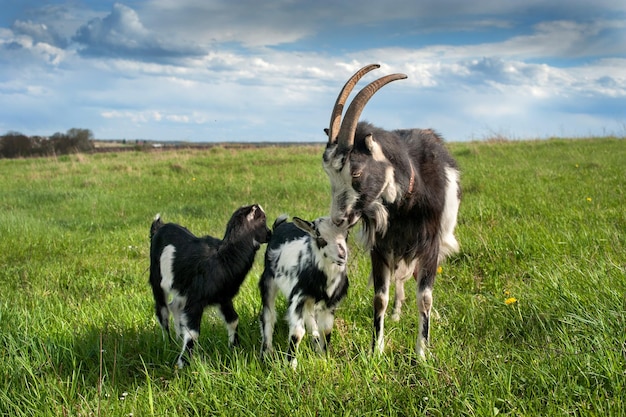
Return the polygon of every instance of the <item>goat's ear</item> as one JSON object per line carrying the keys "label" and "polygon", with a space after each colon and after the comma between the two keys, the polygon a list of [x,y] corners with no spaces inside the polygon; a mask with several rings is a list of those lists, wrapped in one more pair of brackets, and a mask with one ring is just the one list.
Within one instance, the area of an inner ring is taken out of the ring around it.
{"label": "goat's ear", "polygon": [[266,215],[265,214],[265,213],[262,206],[258,204],[254,204],[255,212],[255,218],[260,218]]}
{"label": "goat's ear", "polygon": [[327,128],[325,128],[323,129],[327,137],[328,135],[329,137],[329,129]]}
{"label": "goat's ear", "polygon": [[297,217],[293,217],[292,221],[293,221],[294,225],[302,230],[307,233],[314,237],[317,237],[317,233],[312,222],[307,221]]}
{"label": "goat's ear", "polygon": [[365,138],[365,144],[368,150],[371,152],[373,151],[375,143],[373,137],[373,136],[370,132]]}
{"label": "goat's ear", "polygon": [[252,205],[250,208],[250,210],[247,215],[246,217],[249,222],[250,222],[255,219],[258,207],[257,205]]}
{"label": "goat's ear", "polygon": [[376,141],[371,133],[364,138],[366,148],[367,148],[374,160],[379,161],[387,161],[387,159],[383,152],[380,144],[376,142]]}

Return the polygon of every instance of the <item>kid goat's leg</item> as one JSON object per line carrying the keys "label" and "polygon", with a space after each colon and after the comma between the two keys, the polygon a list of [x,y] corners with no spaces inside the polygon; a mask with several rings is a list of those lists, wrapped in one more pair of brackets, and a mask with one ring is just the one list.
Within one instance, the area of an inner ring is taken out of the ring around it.
{"label": "kid goat's leg", "polygon": [[235,310],[231,299],[225,302],[220,305],[220,310],[222,317],[225,321],[228,333],[229,343],[230,347],[239,346],[238,325],[238,319],[239,317]]}
{"label": "kid goat's leg", "polygon": [[152,287],[155,304],[155,312],[160,325],[162,330],[163,339],[165,340],[166,337],[171,340],[171,336],[169,330],[169,317],[170,313],[166,301],[166,294],[160,286],[153,286]]}
{"label": "kid goat's leg", "polygon": [[315,303],[313,299],[307,299],[304,306],[303,311],[303,316],[305,328],[311,334],[315,348],[320,351],[323,350],[323,343],[320,339],[320,329],[318,328],[317,313],[315,307]]}
{"label": "kid goat's leg", "polygon": [[326,353],[330,345],[331,335],[334,323],[334,313],[335,307],[329,307],[325,306],[317,312],[317,318],[319,330],[321,333],[321,337],[319,341],[319,345],[321,352]]}
{"label": "kid goat's leg", "polygon": [[262,340],[261,349],[261,357],[273,351],[272,344],[274,327],[276,320],[276,315],[275,302],[277,294],[277,286],[271,281],[264,279],[264,275],[263,275],[259,284],[260,288],[262,303],[262,310],[259,319]]}
{"label": "kid goat's leg", "polygon": [[[183,342],[182,350],[176,363],[180,369],[186,364],[188,364],[191,358],[194,346],[198,339],[199,335],[201,320],[203,311],[202,307],[186,305],[180,319],[180,325],[182,334]],[[188,359],[185,359],[185,353],[187,353]]]}
{"label": "kid goat's leg", "polygon": [[291,298],[288,307],[289,333],[289,344],[287,354],[287,359],[295,370],[297,363],[296,353],[299,345],[305,333],[304,319],[303,316],[306,312],[302,311],[305,309],[306,300],[298,294]]}

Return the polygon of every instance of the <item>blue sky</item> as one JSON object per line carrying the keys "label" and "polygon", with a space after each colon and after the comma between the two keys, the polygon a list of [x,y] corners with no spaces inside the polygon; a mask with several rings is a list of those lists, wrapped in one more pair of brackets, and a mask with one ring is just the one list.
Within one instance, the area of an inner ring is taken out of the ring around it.
{"label": "blue sky", "polygon": [[395,72],[407,73],[408,79],[387,85],[369,103],[361,117],[387,129],[415,127],[434,128],[449,141],[479,140],[501,135],[513,139],[610,135],[626,136],[626,1],[598,0],[539,1],[535,0],[407,0],[319,1],[277,0],[131,0],[116,2],[97,0],[0,0],[0,135],[10,131],[46,136],[73,128],[88,128],[100,139],[214,141],[326,141],[322,129],[328,126],[332,104],[344,82],[355,70],[368,63],[382,64],[363,81]]}

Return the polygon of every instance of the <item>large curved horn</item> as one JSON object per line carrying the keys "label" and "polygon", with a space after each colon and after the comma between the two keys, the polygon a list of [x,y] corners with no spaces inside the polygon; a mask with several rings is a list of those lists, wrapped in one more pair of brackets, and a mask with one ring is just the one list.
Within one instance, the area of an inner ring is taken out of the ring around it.
{"label": "large curved horn", "polygon": [[398,73],[385,76],[370,83],[359,92],[350,104],[347,110],[339,131],[337,140],[340,147],[344,148],[348,148],[352,146],[354,142],[354,137],[359,118],[365,106],[372,96],[381,88],[385,85],[393,81],[407,78],[407,75]]}
{"label": "large curved horn", "polygon": [[346,83],[340,92],[336,100],[331,116],[328,134],[329,139],[329,143],[334,143],[336,140],[336,136],[340,128],[341,118],[345,102],[350,94],[354,87],[363,76],[369,72],[380,67],[380,64],[370,64],[357,71]]}

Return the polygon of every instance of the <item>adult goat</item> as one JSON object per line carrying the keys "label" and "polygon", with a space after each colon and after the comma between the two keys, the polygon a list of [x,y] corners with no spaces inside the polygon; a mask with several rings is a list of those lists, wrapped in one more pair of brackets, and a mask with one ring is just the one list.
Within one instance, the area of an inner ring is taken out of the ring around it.
{"label": "adult goat", "polygon": [[454,235],[460,201],[459,169],[455,161],[447,151],[440,136],[431,129],[412,129],[388,131],[358,120],[365,105],[378,90],[389,82],[406,78],[404,74],[387,75],[367,85],[355,96],[342,119],[344,105],[353,88],[364,75],[381,66],[374,64],[363,67],[349,79],[339,94],[332,112],[329,129],[325,129],[329,138],[323,157],[323,166],[330,180],[332,194],[331,217],[335,225],[352,227],[360,220],[362,224],[364,241],[370,252],[375,293],[373,302],[374,316],[373,348],[377,353],[384,350],[384,318],[388,303],[391,278],[395,280],[408,269],[417,277],[417,304],[419,312],[419,332],[416,349],[419,355],[424,358],[429,337],[430,315],[433,302],[432,292],[438,265],[448,255],[458,251],[459,246]]}

